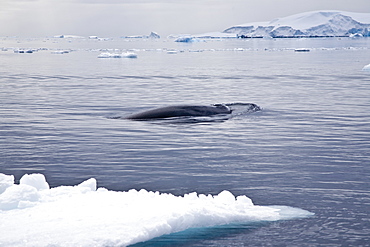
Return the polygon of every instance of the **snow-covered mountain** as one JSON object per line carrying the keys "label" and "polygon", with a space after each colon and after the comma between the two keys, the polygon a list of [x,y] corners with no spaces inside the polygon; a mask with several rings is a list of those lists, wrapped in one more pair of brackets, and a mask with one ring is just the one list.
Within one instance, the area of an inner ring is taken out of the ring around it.
{"label": "snow-covered mountain", "polygon": [[297,37],[324,37],[353,36],[353,35],[370,37],[370,13],[358,13],[328,10],[330,11],[317,11],[307,12],[273,20],[269,22],[260,22],[243,24],[231,27],[223,31],[223,33],[234,34],[239,37],[251,38],[268,37],[276,38]]}

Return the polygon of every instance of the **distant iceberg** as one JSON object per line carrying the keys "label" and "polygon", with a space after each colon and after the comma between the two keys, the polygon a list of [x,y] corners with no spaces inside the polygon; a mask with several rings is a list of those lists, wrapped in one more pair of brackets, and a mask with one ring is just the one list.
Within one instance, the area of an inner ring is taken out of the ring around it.
{"label": "distant iceberg", "polygon": [[155,39],[159,39],[160,38],[160,34],[159,36],[156,32],[151,32],[149,36],[148,37],[148,38]]}
{"label": "distant iceberg", "polygon": [[152,32],[148,35],[141,35],[125,36],[124,36],[120,38],[133,39],[142,39],[140,38],[147,39],[159,39],[160,37],[160,35],[159,34],[155,32]]}
{"label": "distant iceberg", "polygon": [[353,39],[357,39],[365,37],[362,35],[364,34],[358,33],[353,33],[352,35],[351,33],[349,37]]}
{"label": "distant iceberg", "polygon": [[308,48],[297,48],[293,50],[296,52],[310,52],[310,49]]}
{"label": "distant iceberg", "polygon": [[52,37],[55,38],[62,38],[77,39],[82,39],[86,37],[74,35],[56,35]]}
{"label": "distant iceberg", "polygon": [[370,73],[370,64],[369,64],[365,66],[364,66],[362,70],[365,71],[369,71]]}
{"label": "distant iceberg", "polygon": [[121,54],[123,58],[137,58],[138,56],[136,53],[132,52],[126,52]]}
{"label": "distant iceberg", "polygon": [[262,38],[266,37],[273,38],[284,38],[307,37],[349,37],[356,34],[357,36],[370,37],[370,13],[356,13],[330,10],[328,11],[315,11],[302,13],[282,18],[280,18],[267,22],[248,23],[231,27],[223,31],[223,33],[234,34],[241,38]]}
{"label": "distant iceberg", "polygon": [[178,50],[174,49],[169,49],[168,51],[167,49],[167,54],[177,54],[178,52]]}
{"label": "distant iceberg", "polygon": [[100,54],[99,53],[98,58],[120,58],[121,56],[120,54],[114,53],[104,52]]}
{"label": "distant iceberg", "polygon": [[195,40],[194,38],[189,36],[184,36],[186,37],[180,37],[175,40],[175,42],[179,42],[190,43],[195,41]]}
{"label": "distant iceberg", "polygon": [[51,52],[53,54],[65,54],[70,53],[70,50],[56,50]]}
{"label": "distant iceberg", "polygon": [[254,205],[251,199],[245,196],[234,196],[230,191],[223,191],[216,195],[208,195],[198,194],[194,192],[180,196],[164,193],[154,192],[145,190],[113,191],[103,188],[98,188],[96,179],[91,178],[75,186],[62,186],[50,188],[43,174],[36,174],[24,175],[20,180],[20,184],[15,184],[13,175],[0,174],[0,240],[1,246],[21,247],[26,246],[77,246],[84,247],[93,246],[97,247],[110,246],[126,246],[151,239],[163,235],[181,231],[191,228],[210,227],[220,225],[284,220],[309,217],[314,214],[302,209],[284,206],[260,206]]}
{"label": "distant iceberg", "polygon": [[209,38],[218,39],[233,38],[237,38],[237,34],[233,33],[219,32],[209,32],[201,34],[193,35],[193,37],[200,38]]}
{"label": "distant iceberg", "polygon": [[27,50],[21,49],[18,49],[14,50],[14,53],[32,53],[38,50],[34,49],[25,49]]}
{"label": "distant iceberg", "polygon": [[191,43],[196,42],[200,42],[201,40],[192,36],[181,36],[177,38],[176,37],[175,42]]}
{"label": "distant iceberg", "polygon": [[139,56],[135,53],[131,52],[117,53],[113,53],[105,52],[100,54],[99,53],[98,58],[136,58]]}

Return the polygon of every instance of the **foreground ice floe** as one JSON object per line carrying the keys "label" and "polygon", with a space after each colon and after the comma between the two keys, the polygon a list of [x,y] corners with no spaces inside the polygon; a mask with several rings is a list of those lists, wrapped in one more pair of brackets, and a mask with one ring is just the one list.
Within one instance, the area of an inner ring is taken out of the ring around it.
{"label": "foreground ice floe", "polygon": [[39,174],[24,175],[20,180],[20,184],[14,184],[14,176],[0,174],[0,246],[124,246],[148,240],[162,235],[197,227],[208,227],[233,223],[241,223],[282,220],[307,217],[313,214],[301,209],[283,206],[255,206],[249,198],[245,196],[234,197],[232,193],[224,191],[215,196],[193,193],[177,196],[156,192],[131,190],[123,192],[115,191],[110,191],[104,188],[97,188],[96,180],[92,178],[76,186],[63,186],[50,188],[43,175]]}

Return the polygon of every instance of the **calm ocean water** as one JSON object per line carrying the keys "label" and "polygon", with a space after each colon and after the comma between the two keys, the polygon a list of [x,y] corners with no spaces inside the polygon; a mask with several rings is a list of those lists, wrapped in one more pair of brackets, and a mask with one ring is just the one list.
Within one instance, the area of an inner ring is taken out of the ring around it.
{"label": "calm ocean water", "polygon": [[[0,79],[0,173],[15,175],[18,181],[24,173],[43,173],[52,187],[62,185],[75,185],[91,177],[97,178],[98,186],[114,190],[145,189],[179,195],[195,191],[199,193],[216,194],[226,189],[237,195],[248,195],[256,205],[284,205],[301,208],[316,214],[311,218],[264,224],[197,229],[162,237],[135,246],[370,246],[370,98],[370,74],[360,70],[370,62],[370,39],[328,39],[234,40],[212,41],[187,44],[164,41],[120,40],[102,41],[78,39],[29,39],[1,38],[0,44]],[[263,111],[237,115],[227,120],[186,123],[159,121],[132,121],[115,118],[155,107],[178,104],[208,104],[234,102],[256,103]],[[138,59],[97,59],[100,52],[122,50],[133,49],[138,55]],[[30,54],[19,54],[12,51],[17,48],[46,48]],[[65,54],[51,54],[58,49],[73,50]],[[310,48],[311,52],[294,52],[294,48]],[[178,49],[177,54],[168,54],[167,49]]]}

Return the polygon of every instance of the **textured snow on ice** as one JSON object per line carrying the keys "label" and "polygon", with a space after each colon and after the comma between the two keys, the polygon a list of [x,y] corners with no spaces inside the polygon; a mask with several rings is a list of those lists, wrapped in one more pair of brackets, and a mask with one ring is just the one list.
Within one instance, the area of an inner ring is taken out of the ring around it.
{"label": "textured snow on ice", "polygon": [[1,174],[0,172],[0,194],[4,192],[6,189],[14,184],[14,177],[13,175],[9,175]]}

